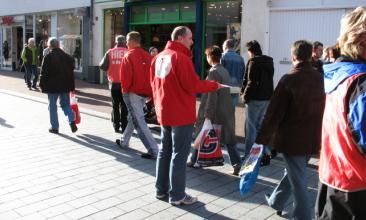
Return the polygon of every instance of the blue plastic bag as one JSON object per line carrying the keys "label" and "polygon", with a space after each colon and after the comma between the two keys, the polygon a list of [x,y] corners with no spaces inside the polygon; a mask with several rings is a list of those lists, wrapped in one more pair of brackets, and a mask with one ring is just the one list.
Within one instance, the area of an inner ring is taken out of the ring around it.
{"label": "blue plastic bag", "polygon": [[263,145],[254,144],[251,149],[249,157],[246,160],[243,164],[242,169],[241,167],[240,177],[241,177],[239,186],[240,192],[240,193],[243,197],[246,193],[248,193],[255,183],[257,179],[259,173],[260,161],[263,150]]}

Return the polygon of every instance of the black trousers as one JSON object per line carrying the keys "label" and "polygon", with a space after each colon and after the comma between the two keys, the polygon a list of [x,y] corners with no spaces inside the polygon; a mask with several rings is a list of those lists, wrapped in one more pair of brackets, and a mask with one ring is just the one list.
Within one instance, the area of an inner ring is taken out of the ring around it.
{"label": "black trousers", "polygon": [[355,192],[344,192],[333,188],[319,182],[318,194],[315,206],[315,219],[322,220],[362,220],[366,219],[366,190],[359,191]]}
{"label": "black trousers", "polygon": [[114,129],[119,131],[119,128],[122,128],[122,132],[123,132],[127,125],[127,118],[128,112],[125,102],[124,104],[121,88],[115,85],[115,86],[112,85],[111,93],[112,103],[112,110],[111,117]]}

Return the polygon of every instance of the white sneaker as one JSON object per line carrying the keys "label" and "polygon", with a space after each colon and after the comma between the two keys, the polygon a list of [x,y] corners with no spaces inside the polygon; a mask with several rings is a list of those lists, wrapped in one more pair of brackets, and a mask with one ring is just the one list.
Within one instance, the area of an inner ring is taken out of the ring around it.
{"label": "white sneaker", "polygon": [[190,205],[196,202],[197,202],[197,197],[193,197],[187,194],[184,195],[186,196],[182,199],[177,201],[170,201],[170,204],[175,205],[180,205],[184,204],[186,205]]}

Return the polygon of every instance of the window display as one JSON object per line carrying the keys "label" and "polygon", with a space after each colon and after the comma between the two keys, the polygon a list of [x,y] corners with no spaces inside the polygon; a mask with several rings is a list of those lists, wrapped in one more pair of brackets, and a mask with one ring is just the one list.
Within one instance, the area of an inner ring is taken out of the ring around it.
{"label": "window display", "polygon": [[237,1],[217,1],[207,2],[206,31],[206,47],[215,44],[221,46],[224,41],[229,38],[233,39],[237,42],[235,44],[236,52],[240,50],[241,21],[242,5],[241,1],[235,0]]}
{"label": "window display", "polygon": [[122,34],[124,18],[124,9],[122,8],[119,8],[115,9],[109,9],[105,10],[104,19],[104,49],[105,51],[113,47],[114,46],[115,36],[120,35]]}
{"label": "window display", "polygon": [[82,60],[82,16],[77,16],[71,11],[64,11],[58,13],[58,21],[57,30],[60,41],[61,47],[65,52],[74,57],[75,63],[75,70],[82,71],[82,64],[81,66]]}

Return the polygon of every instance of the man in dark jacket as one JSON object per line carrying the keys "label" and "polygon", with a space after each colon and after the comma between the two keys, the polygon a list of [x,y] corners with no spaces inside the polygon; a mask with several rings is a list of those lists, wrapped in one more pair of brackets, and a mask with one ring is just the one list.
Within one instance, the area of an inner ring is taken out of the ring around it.
{"label": "man in dark jacket", "polygon": [[49,108],[50,119],[51,127],[49,130],[50,133],[58,133],[59,125],[57,111],[57,106],[56,104],[59,97],[60,99],[60,105],[64,113],[68,118],[68,119],[72,132],[77,132],[77,127],[75,123],[75,116],[70,106],[70,102],[69,93],[75,90],[74,74],[73,73],[74,65],[74,61],[72,57],[59,48],[59,41],[55,38],[50,38],[48,42],[48,47],[50,48],[50,52],[44,57],[41,69],[40,85],[42,92],[48,94]]}
{"label": "man in dark jacket", "polygon": [[289,73],[284,75],[279,82],[270,101],[269,106],[267,111],[257,138],[255,143],[269,145],[283,154],[286,167],[285,174],[281,181],[271,195],[266,195],[268,205],[277,210],[277,214],[281,214],[290,196],[293,196],[294,202],[293,219],[310,220],[311,218],[310,202],[308,196],[306,180],[306,168],[308,160],[312,154],[317,154],[320,147],[322,118],[324,106],[324,88],[322,75],[312,67],[310,62],[311,58],[312,45],[309,42],[301,40],[294,43],[291,50],[294,67]]}
{"label": "man in dark jacket", "polygon": [[247,43],[249,59],[246,66],[243,84],[241,90],[241,95],[243,95],[245,106],[245,150],[244,157],[248,156],[253,145],[259,129],[260,129],[268,104],[273,92],[273,81],[274,69],[273,60],[270,56],[262,55],[260,44],[254,40]]}
{"label": "man in dark jacket", "polygon": [[321,58],[323,54],[323,44],[321,42],[317,41],[316,40],[313,44],[312,59],[311,58],[312,65],[316,70],[323,74],[324,74],[323,65],[323,61],[322,63]]}

